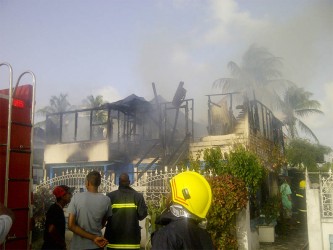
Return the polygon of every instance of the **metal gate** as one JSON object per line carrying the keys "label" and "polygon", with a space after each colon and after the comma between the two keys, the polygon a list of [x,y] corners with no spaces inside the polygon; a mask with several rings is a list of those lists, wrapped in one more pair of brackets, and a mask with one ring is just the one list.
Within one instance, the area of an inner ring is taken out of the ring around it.
{"label": "metal gate", "polygon": [[[143,194],[145,201],[155,205],[159,205],[161,197],[169,193],[170,190],[169,181],[172,177],[181,172],[190,171],[189,169],[178,169],[177,167],[173,170],[169,170],[166,166],[165,169],[142,173],[140,172],[130,173],[128,174],[133,174],[135,180],[131,185],[134,189]],[[38,189],[43,188],[53,189],[56,185],[66,185],[75,188],[74,194],[80,192],[82,192],[85,188],[85,180],[86,176],[90,170],[80,169],[76,169],[74,170],[68,170],[61,175],[47,180],[36,187],[35,191],[38,191]],[[101,184],[99,188],[99,192],[103,193],[107,193],[118,189],[118,187],[113,180],[115,179],[113,174],[104,173],[100,172],[102,177]],[[212,172],[204,172],[200,174],[207,175],[212,175]]]}
{"label": "metal gate", "polygon": [[[39,191],[37,190],[41,188],[46,188],[52,190],[55,186],[62,185],[67,185],[67,186],[75,188],[74,193],[83,192],[85,189],[85,181],[86,177],[90,170],[89,171],[84,169],[75,169],[73,170],[68,170],[64,172],[59,176],[55,175],[55,177],[50,179],[48,179],[37,186],[36,185],[35,191]],[[107,193],[112,191],[113,190],[117,189],[117,187],[114,182],[112,176],[113,175],[109,175],[103,174],[101,173],[102,178],[101,180],[101,184],[99,188],[99,192],[103,193]]]}

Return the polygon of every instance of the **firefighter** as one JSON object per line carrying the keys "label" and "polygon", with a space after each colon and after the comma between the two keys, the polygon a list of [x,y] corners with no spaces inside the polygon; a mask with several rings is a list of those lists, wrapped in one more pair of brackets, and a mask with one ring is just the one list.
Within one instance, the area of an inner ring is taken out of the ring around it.
{"label": "firefighter", "polygon": [[167,208],[156,221],[156,223],[165,226],[156,231],[152,236],[152,250],[163,249],[213,249],[213,244],[210,236],[205,229],[206,222],[206,215],[211,205],[212,195],[211,189],[209,184],[203,176],[195,172],[187,171],[177,175],[170,180],[171,188],[171,201]]}
{"label": "firefighter", "polygon": [[105,246],[109,249],[140,249],[141,233],[141,228],[139,224],[139,221],[144,219],[148,213],[146,204],[143,195],[130,187],[130,181],[128,173],[122,173],[119,177],[119,189],[107,194],[111,201],[112,212],[112,216],[108,218],[105,233],[105,238],[110,242]]}
{"label": "firefighter", "polygon": [[297,223],[300,223],[304,225],[306,224],[307,211],[306,208],[306,184],[305,180],[301,180],[299,183],[299,187],[296,194],[296,199],[297,217]]}

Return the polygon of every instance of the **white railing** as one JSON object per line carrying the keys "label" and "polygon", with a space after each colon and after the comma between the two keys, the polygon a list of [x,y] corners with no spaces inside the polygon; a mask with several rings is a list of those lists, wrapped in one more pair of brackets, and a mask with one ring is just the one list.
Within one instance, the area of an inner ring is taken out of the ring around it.
{"label": "white railing", "polygon": [[[132,185],[133,188],[144,195],[145,201],[158,205],[162,196],[163,196],[170,192],[169,181],[172,177],[181,172],[188,171],[193,171],[195,170],[183,169],[178,169],[177,167],[169,170],[166,166],[163,170],[156,170],[143,173],[138,172],[132,173],[134,177],[134,181]],[[80,192],[82,192],[85,188],[85,180],[86,176],[90,170],[80,169],[76,169],[72,170],[68,170],[62,173],[62,175],[49,179],[37,185],[34,191],[38,191],[38,189],[43,188],[52,189],[58,185],[66,185],[75,188],[74,194]],[[112,191],[118,189],[118,187],[114,182],[114,173],[110,174],[100,172],[102,177],[101,184],[98,190],[103,193],[107,193]],[[209,171],[210,172],[199,172],[205,176],[210,176],[213,174]]]}
{"label": "white railing", "polygon": [[333,218],[333,175],[331,169],[326,176],[320,175],[321,177],[320,185],[321,201],[322,217],[326,217]]}
{"label": "white railing", "polygon": [[[43,188],[53,189],[55,186],[62,185],[66,185],[70,187],[74,187],[75,189],[74,194],[80,192],[82,192],[85,188],[85,182],[86,176],[90,170],[80,169],[75,169],[73,170],[68,170],[64,172],[62,172],[62,175],[58,175],[60,176],[55,175],[55,177],[51,178],[47,178],[47,180],[37,185],[34,191],[38,191],[38,189]],[[116,189],[116,186],[114,182],[113,183],[112,175],[108,175],[101,173],[102,178],[100,188],[99,186],[99,191],[103,193],[107,193],[112,191]]]}
{"label": "white railing", "polygon": [[309,182],[309,186],[308,187],[312,189],[319,189],[320,199],[321,217],[324,218],[333,218],[333,174],[331,170],[327,171],[329,172],[308,172],[307,175],[307,181]]}

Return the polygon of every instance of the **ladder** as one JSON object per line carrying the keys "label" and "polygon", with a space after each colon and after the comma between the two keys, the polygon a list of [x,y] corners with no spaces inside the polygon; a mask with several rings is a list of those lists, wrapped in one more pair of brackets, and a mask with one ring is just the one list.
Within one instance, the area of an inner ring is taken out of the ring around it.
{"label": "ladder", "polygon": [[[13,87],[13,74],[12,67],[7,63],[1,63],[0,66],[6,66],[9,70],[9,88],[0,90],[0,202],[12,210],[15,215],[15,220],[4,244],[2,249],[31,249],[32,227],[31,229],[32,211],[32,192],[33,134],[34,108],[35,102],[35,75],[30,71],[26,71],[20,75],[14,88]],[[32,76],[32,84],[29,84],[20,86],[21,78],[26,75]]]}

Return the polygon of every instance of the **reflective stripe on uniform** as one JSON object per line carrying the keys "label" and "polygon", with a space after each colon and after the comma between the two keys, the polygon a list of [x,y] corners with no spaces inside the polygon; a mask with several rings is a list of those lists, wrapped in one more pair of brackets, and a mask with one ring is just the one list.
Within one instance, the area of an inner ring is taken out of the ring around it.
{"label": "reflective stripe on uniform", "polygon": [[140,249],[140,244],[107,244],[106,246],[107,248],[122,249]]}
{"label": "reflective stripe on uniform", "polygon": [[138,206],[133,203],[125,203],[121,204],[112,204],[112,209],[115,208],[138,208],[136,207]]}
{"label": "reflective stripe on uniform", "polygon": [[296,194],[297,198],[298,197],[304,198],[304,196],[300,194]]}

